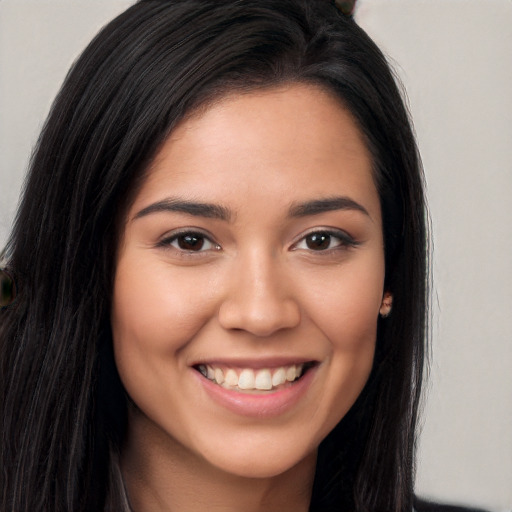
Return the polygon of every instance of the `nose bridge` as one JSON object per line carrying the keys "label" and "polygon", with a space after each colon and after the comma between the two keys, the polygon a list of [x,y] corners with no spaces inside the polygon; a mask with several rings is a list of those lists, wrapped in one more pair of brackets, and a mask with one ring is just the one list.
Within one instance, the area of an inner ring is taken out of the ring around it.
{"label": "nose bridge", "polygon": [[291,277],[286,270],[281,257],[270,250],[264,250],[259,247],[239,255],[230,275],[228,290],[219,311],[219,319],[224,328],[244,330],[258,336],[267,336],[281,329],[292,328],[300,322],[300,310],[299,305],[293,293],[293,287],[290,281]]}

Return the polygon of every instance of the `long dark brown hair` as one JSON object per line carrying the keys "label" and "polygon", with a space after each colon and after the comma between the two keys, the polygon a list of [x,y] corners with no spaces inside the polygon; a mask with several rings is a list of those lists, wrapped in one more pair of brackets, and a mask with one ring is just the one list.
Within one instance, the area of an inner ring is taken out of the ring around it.
{"label": "long dark brown hair", "polygon": [[386,267],[385,287],[394,295],[392,316],[379,320],[374,367],[368,383],[353,408],[320,446],[311,511],[348,510],[379,512],[409,511],[412,507],[416,423],[424,363],[428,280],[425,209],[421,168],[407,112],[386,59],[365,32],[327,0],[141,0],[106,26],[90,44],[71,70],[53,106],[34,153],[21,204],[7,248],[7,266],[16,280],[18,295],[14,304],[0,310],[1,434],[0,508],[3,512],[70,511],[74,512],[104,510],[107,499],[114,510],[123,510],[122,497],[113,491],[108,475],[123,439],[126,418],[125,397],[113,362],[109,321],[119,220],[153,156],[176,124],[185,116],[229,92],[267,88],[286,83],[314,84],[334,93],[355,118],[373,158],[373,170],[382,206]]}

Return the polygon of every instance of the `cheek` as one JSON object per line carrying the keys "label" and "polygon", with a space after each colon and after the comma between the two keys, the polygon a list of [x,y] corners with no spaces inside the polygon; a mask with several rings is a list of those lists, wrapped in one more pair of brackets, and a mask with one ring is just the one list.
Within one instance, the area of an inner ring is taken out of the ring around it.
{"label": "cheek", "polygon": [[356,264],[337,269],[324,283],[331,283],[327,286],[312,285],[309,303],[310,320],[321,332],[328,342],[326,346],[327,378],[323,392],[326,399],[318,412],[328,418],[327,424],[331,429],[340,421],[354,403],[364,387],[372,369],[376,343],[378,315],[383,293],[384,265],[380,258],[373,257],[360,266]]}
{"label": "cheek", "polygon": [[382,293],[377,293],[371,288],[365,289],[359,288],[359,294],[352,294],[345,290],[340,291],[333,296],[333,304],[335,298],[337,306],[327,307],[318,314],[319,322],[321,322],[323,333],[329,341],[330,359],[332,367],[332,375],[340,387],[346,387],[355,393],[354,400],[362,389],[371,371],[376,343],[378,311]]}
{"label": "cheek", "polygon": [[359,309],[353,302],[342,304],[338,309],[338,315],[330,313],[323,317],[324,321],[323,334],[329,341],[329,350],[326,360],[327,364],[326,375],[322,391],[325,400],[319,405],[317,412],[320,418],[325,418],[322,433],[324,437],[338,424],[354,404],[365,386],[372,370],[376,344],[377,320],[374,308]]}
{"label": "cheek", "polygon": [[333,270],[331,275],[326,276],[320,281],[310,283],[309,304],[308,308],[311,313],[311,318],[318,328],[322,330],[331,344],[332,350],[340,350],[350,352],[367,351],[367,345],[373,346],[375,342],[377,321],[383,294],[384,268],[383,260],[377,251],[376,255],[372,253],[350,265]]}
{"label": "cheek", "polygon": [[114,283],[113,306],[111,321],[116,357],[120,359],[139,358],[144,361],[154,360],[155,365],[159,359],[171,355],[185,346],[199,329],[208,321],[213,304],[209,290],[200,277],[187,272],[172,272],[168,266],[154,262],[150,263],[151,272],[138,268],[134,258],[120,258]]}

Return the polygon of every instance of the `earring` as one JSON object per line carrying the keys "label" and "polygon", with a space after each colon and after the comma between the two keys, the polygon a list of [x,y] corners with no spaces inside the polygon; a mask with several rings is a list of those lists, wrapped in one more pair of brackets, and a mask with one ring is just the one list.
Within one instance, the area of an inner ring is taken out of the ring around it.
{"label": "earring", "polygon": [[389,316],[391,312],[392,308],[393,296],[390,292],[386,292],[383,297],[380,309],[379,311],[382,318],[385,318]]}

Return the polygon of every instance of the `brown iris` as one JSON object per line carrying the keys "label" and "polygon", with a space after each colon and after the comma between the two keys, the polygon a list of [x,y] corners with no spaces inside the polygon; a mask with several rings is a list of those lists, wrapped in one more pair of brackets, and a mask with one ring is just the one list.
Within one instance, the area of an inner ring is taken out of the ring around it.
{"label": "brown iris", "polygon": [[186,235],[181,235],[177,237],[177,242],[180,249],[188,251],[198,251],[202,249],[204,245],[205,241],[203,236],[196,234],[184,234]]}
{"label": "brown iris", "polygon": [[322,250],[328,249],[330,245],[331,241],[331,235],[328,233],[315,233],[306,237],[306,244],[309,249],[317,251]]}

